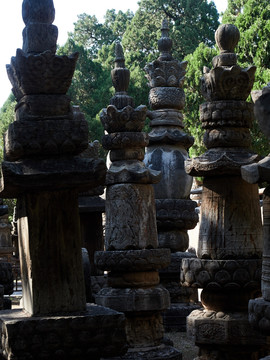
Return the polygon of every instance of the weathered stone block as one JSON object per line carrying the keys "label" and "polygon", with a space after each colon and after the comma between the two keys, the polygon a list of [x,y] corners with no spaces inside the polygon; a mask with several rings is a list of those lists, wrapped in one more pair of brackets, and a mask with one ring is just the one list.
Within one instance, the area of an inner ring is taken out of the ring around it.
{"label": "weathered stone block", "polygon": [[153,188],[151,185],[135,184],[115,184],[117,185],[108,186],[106,194],[106,226],[105,243],[107,250],[117,250],[134,249],[155,248],[158,246],[157,239],[157,231],[154,225],[149,233],[149,224],[155,224],[155,213]]}
{"label": "weathered stone block", "polygon": [[99,251],[95,252],[95,262],[98,268],[102,270],[109,270],[116,273],[123,272],[148,271],[157,270],[162,268],[166,268],[170,263],[171,259],[171,253],[169,249],[145,249],[141,250],[111,251]]}
{"label": "weathered stone block", "polygon": [[43,317],[31,317],[25,312],[21,310],[3,311],[1,314],[0,324],[1,330],[1,352],[3,359],[32,360],[47,360],[51,359],[56,360],[62,359],[79,360],[86,360],[91,359],[98,360],[102,356],[106,357],[120,354],[124,354],[126,350],[125,319],[124,315],[113,310],[94,305],[88,305],[86,312],[57,316]]}
{"label": "weathered stone block", "polygon": [[12,198],[19,197],[22,193],[37,190],[52,190],[72,188],[77,187],[79,191],[85,191],[93,187],[105,182],[106,166],[103,160],[88,159],[77,157],[63,157],[60,162],[59,158],[52,158],[40,160],[32,158],[21,161],[13,162],[4,161],[2,164],[2,175],[0,183],[1,196],[5,198]]}
{"label": "weathered stone block", "polygon": [[248,318],[248,313],[228,313],[205,310],[195,310],[187,317],[187,330],[188,336],[192,337],[197,345],[206,344],[213,346],[216,345],[229,345],[256,346],[257,348],[266,344],[266,338],[251,328]]}
{"label": "weathered stone block", "polygon": [[[50,24],[42,23],[36,23],[32,24],[30,23],[23,29],[23,51],[26,53],[40,53],[49,50],[55,53],[56,49],[56,43],[58,35],[58,30],[56,26]],[[42,41],[39,40],[42,39]]]}
{"label": "weathered stone block", "polygon": [[151,106],[154,110],[161,108],[178,109],[180,110],[184,108],[185,102],[185,94],[183,90],[184,89],[173,87],[155,87],[150,90],[149,97],[149,102]]}
{"label": "weathered stone block", "polygon": [[88,144],[88,126],[86,120],[79,121],[66,119],[54,120],[42,119],[44,120],[26,121],[14,121],[9,127],[5,137],[5,152],[4,156],[7,161],[14,161],[33,156],[49,156],[64,155],[68,156],[73,155],[77,155],[87,148]]}
{"label": "weathered stone block", "polygon": [[118,311],[129,312],[151,311],[151,312],[164,310],[170,306],[170,299],[168,291],[164,288],[160,286],[152,288],[103,288],[96,296],[96,303],[103,306],[109,307]]}

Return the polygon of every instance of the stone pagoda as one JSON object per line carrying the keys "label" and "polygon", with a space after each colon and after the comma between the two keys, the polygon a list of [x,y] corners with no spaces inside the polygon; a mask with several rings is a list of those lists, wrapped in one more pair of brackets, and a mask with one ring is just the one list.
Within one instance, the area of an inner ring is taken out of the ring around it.
{"label": "stone pagoda", "polygon": [[170,306],[169,292],[159,284],[159,275],[158,270],[168,266],[170,262],[170,249],[158,249],[158,243],[155,216],[154,191],[151,183],[158,181],[160,177],[159,173],[146,167],[143,162],[144,156],[144,149],[148,142],[147,135],[141,132],[144,125],[147,110],[146,106],[134,107],[134,101],[127,93],[130,74],[125,65],[124,53],[120,44],[116,42],[116,52],[115,67],[112,71],[112,79],[116,92],[111,100],[111,104],[101,112],[101,120],[108,135],[104,136],[103,141],[104,148],[110,151],[111,165],[107,173],[105,246],[107,251],[103,252],[97,252],[95,259],[98,267],[108,271],[108,287],[102,289],[96,296],[96,303],[126,313],[126,331],[129,350],[121,359],[181,359],[181,354],[173,348],[162,344],[163,336],[163,324],[161,312]]}
{"label": "stone pagoda", "polygon": [[185,95],[182,88],[184,83],[187,63],[176,60],[171,56],[172,41],[169,37],[168,21],[164,20],[162,26],[162,34],[158,44],[160,55],[158,59],[146,66],[146,70],[150,88],[149,101],[150,105],[153,110],[148,112],[148,116],[151,120],[150,125],[152,129],[149,135],[149,144],[147,148],[144,161],[147,167],[162,172],[161,181],[154,185],[159,246],[161,248],[169,248],[171,252],[171,263],[169,267],[160,271],[161,283],[170,292],[171,306],[164,314],[164,324],[167,330],[180,330],[185,331],[186,316],[198,306],[193,304],[198,300],[197,289],[181,287],[179,282],[181,263],[182,258],[195,257],[195,255],[186,251],[189,245],[189,238],[187,230],[194,228],[198,221],[198,216],[195,210],[197,203],[189,199],[193,178],[185,172],[184,164],[188,156],[187,150],[193,144],[194,139],[183,131],[183,116],[182,112],[185,102]]}
{"label": "stone pagoda", "polygon": [[220,54],[213,59],[213,69],[205,68],[202,83],[202,91],[207,102],[200,106],[200,118],[205,131],[204,142],[208,150],[202,156],[186,161],[186,170],[191,176],[204,176],[201,211],[201,223],[199,235],[198,259],[186,259],[182,261],[181,281],[183,285],[202,288],[201,299],[204,309],[193,311],[187,321],[188,332],[194,339],[196,344],[200,349],[199,359],[219,359],[233,360],[257,358],[258,350],[265,345],[265,338],[251,329],[248,319],[248,301],[260,294],[260,284],[262,245],[262,229],[258,190],[258,186],[245,182],[241,176],[241,166],[254,163],[259,157],[249,150],[251,139],[249,130],[253,120],[253,104],[246,102],[253,85],[255,70],[254,66],[244,69],[237,65],[237,57],[234,51],[240,37],[239,30],[233,25],[221,25],[217,30],[215,35]]}
{"label": "stone pagoda", "polygon": [[56,359],[70,359],[75,360],[98,359],[102,356],[117,355],[125,351],[124,315],[112,310],[92,305],[86,305],[80,236],[78,205],[78,191],[84,191],[99,184],[105,179],[106,169],[103,160],[82,158],[78,155],[88,146],[88,129],[86,121],[75,113],[70,105],[70,99],[66,94],[71,82],[78,54],[67,56],[59,56],[55,55],[58,28],[53,25],[55,10],[52,0],[24,0],[22,6],[22,15],[26,26],[23,32],[23,49],[18,49],[7,68],[9,78],[13,86],[13,92],[17,100],[15,120],[9,127],[5,137],[5,149],[1,172],[1,198],[17,198],[17,211],[19,246],[23,295],[23,309],[0,312],[0,323],[1,341],[0,350],[1,358],[23,360]]}
{"label": "stone pagoda", "polygon": [[[261,283],[262,289],[262,297],[255,299],[249,301],[249,319],[252,326],[266,336],[270,336],[270,260],[270,244],[269,240],[270,236],[270,189],[269,185],[270,181],[270,154],[256,164],[245,166],[242,167],[242,177],[250,183],[267,182],[267,186],[263,195],[263,231],[264,243],[262,269],[262,279]],[[262,90],[259,94],[256,94],[258,98],[255,102],[254,110],[256,118],[258,121],[261,129],[270,139],[270,130],[269,126],[270,114],[270,84]],[[270,356],[264,359],[270,360]]]}

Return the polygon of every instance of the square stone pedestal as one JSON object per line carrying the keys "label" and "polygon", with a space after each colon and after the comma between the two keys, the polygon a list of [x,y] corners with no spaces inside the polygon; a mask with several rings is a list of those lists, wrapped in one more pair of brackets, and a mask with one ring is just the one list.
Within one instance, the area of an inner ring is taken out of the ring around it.
{"label": "square stone pedestal", "polygon": [[23,360],[59,360],[63,359],[78,360],[96,360],[102,357],[121,355],[126,352],[125,315],[110,309],[92,304],[87,304],[87,308],[85,312],[72,314],[47,316],[31,316],[21,309],[4,311],[0,312],[1,341],[0,358],[10,360],[10,359]]}
{"label": "square stone pedestal", "polygon": [[252,328],[249,322],[247,313],[230,313],[218,312],[207,310],[195,310],[187,317],[187,334],[195,340],[195,344],[200,347],[200,356],[198,360],[210,359],[225,360],[237,360],[241,359],[250,360],[260,358],[261,355],[266,355],[269,347],[267,338],[254,330]]}

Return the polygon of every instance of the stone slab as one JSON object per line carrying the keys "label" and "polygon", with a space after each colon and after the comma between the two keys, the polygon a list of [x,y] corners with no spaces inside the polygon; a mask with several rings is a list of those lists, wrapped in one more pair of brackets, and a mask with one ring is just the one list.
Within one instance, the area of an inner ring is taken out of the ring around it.
{"label": "stone slab", "polygon": [[62,316],[31,317],[21,309],[8,311],[3,311],[0,313],[1,335],[1,354],[3,359],[30,360],[58,360],[62,359],[79,360],[100,359],[101,356],[105,357],[125,354],[126,348],[126,340],[124,327],[125,323],[125,318],[123,314],[109,309],[92,304],[88,304],[86,312],[70,314]]}
{"label": "stone slab", "polygon": [[42,190],[43,191],[63,189],[76,188],[80,191],[84,191],[101,183],[104,183],[106,170],[105,164],[103,160],[98,160],[75,157],[65,157],[61,158],[43,159],[41,162],[40,159],[26,159],[22,161],[12,162],[4,161],[2,164],[2,174],[0,184],[1,197],[6,198],[16,198],[22,193]]}

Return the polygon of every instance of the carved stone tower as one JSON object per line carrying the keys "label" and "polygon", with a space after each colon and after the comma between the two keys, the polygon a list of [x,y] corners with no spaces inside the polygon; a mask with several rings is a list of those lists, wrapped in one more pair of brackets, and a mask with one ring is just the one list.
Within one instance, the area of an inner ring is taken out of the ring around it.
{"label": "carved stone tower", "polygon": [[158,181],[160,177],[158,172],[147,168],[143,162],[144,156],[144,149],[148,142],[147,135],[141,132],[146,116],[147,106],[140,106],[134,109],[134,101],[127,93],[130,73],[126,67],[123,51],[120,44],[116,42],[116,52],[115,67],[112,71],[112,79],[116,92],[109,106],[101,112],[101,120],[105,129],[109,133],[103,137],[103,146],[110,151],[111,165],[107,173],[105,246],[108,251],[96,253],[96,263],[101,269],[110,271],[108,275],[108,287],[101,290],[96,297],[96,303],[117,310],[123,311],[126,316],[126,331],[129,350],[121,359],[181,359],[181,353],[169,346],[162,345],[163,333],[163,324],[161,312],[170,306],[170,300],[168,291],[159,285],[159,275],[158,270],[169,265],[170,261],[170,249],[158,249],[158,243],[155,216],[154,191],[151,184]]}
{"label": "carved stone tower", "polygon": [[265,339],[252,330],[248,321],[248,300],[257,296],[260,291],[260,281],[262,246],[262,230],[258,190],[257,186],[245,182],[241,177],[241,166],[255,162],[259,157],[248,149],[251,142],[249,129],[253,120],[253,105],[245,101],[250,93],[254,82],[255,66],[244,69],[237,65],[237,57],[234,51],[240,36],[238,29],[232,25],[221,25],[216,32],[216,40],[221,53],[213,59],[213,69],[204,69],[204,77],[202,81],[202,90],[207,102],[201,105],[200,110],[202,125],[205,130],[204,143],[209,150],[201,156],[186,162],[186,170],[190,175],[204,176],[201,211],[201,223],[199,237],[198,259],[183,260],[181,278],[183,285],[203,288],[201,298],[204,310],[195,310],[188,318],[188,331],[194,338],[196,343],[200,348],[200,359],[251,359],[265,343]]}
{"label": "carved stone tower", "polygon": [[[124,351],[125,338],[124,333],[124,315],[101,307],[86,305],[83,273],[78,210],[78,191],[83,191],[98,185],[105,180],[106,167],[102,159],[82,159],[79,155],[88,145],[88,127],[84,118],[73,113],[69,98],[66,94],[71,82],[78,54],[69,56],[55,56],[57,28],[52,24],[55,12],[52,0],[24,0],[22,7],[23,18],[26,26],[23,32],[23,50],[18,49],[7,68],[8,73],[17,102],[16,111],[16,120],[9,127],[5,137],[5,151],[1,174],[1,197],[17,198],[17,208],[19,247],[23,294],[23,309],[0,313],[1,349],[1,359],[55,359],[65,358],[80,360],[88,358],[98,359],[102,356],[119,354]],[[102,324],[97,330],[96,323]]]}
{"label": "carved stone tower", "polygon": [[[270,335],[270,253],[270,185],[269,187],[270,179],[270,154],[256,164],[243,166],[241,170],[243,179],[251,183],[255,184],[259,182],[267,182],[268,185],[264,191],[263,198],[263,228],[264,244],[262,270],[262,279],[261,283],[262,287],[262,297],[255,299],[249,301],[249,320],[252,326],[263,334],[269,337]],[[258,120],[261,129],[269,139],[270,137],[269,123],[270,117],[270,84],[262,90],[255,102],[254,110],[257,121]],[[269,356],[264,359],[270,360],[270,356]]]}
{"label": "carved stone tower", "polygon": [[171,263],[169,267],[160,271],[161,283],[170,292],[171,306],[164,314],[164,322],[166,329],[185,330],[186,316],[196,308],[190,301],[197,301],[197,289],[181,287],[179,283],[181,262],[182,258],[196,256],[186,251],[189,245],[188,229],[193,229],[198,221],[198,216],[195,211],[196,203],[189,198],[193,178],[185,172],[184,163],[188,156],[187,150],[195,140],[183,131],[183,115],[181,111],[185,103],[185,95],[182,88],[184,82],[187,63],[173,59],[171,53],[172,41],[169,37],[168,22],[164,20],[162,26],[162,35],[158,43],[160,54],[159,58],[145,67],[150,88],[149,101],[152,111],[148,111],[148,116],[151,120],[150,125],[153,129],[149,134],[149,144],[146,151],[144,162],[150,168],[161,172],[162,176],[161,181],[154,185],[157,219],[159,247],[171,249]]}

